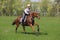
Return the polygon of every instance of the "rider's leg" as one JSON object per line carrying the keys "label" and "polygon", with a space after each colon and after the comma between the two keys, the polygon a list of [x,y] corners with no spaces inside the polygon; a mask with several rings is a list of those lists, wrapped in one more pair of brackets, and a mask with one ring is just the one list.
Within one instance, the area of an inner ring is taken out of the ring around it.
{"label": "rider's leg", "polygon": [[23,12],[22,20],[22,24],[24,22],[25,14]]}
{"label": "rider's leg", "polygon": [[22,22],[25,22],[28,15],[27,14],[23,14],[23,17]]}
{"label": "rider's leg", "polygon": [[24,25],[24,21],[26,16],[27,15],[23,14],[22,21],[22,25]]}

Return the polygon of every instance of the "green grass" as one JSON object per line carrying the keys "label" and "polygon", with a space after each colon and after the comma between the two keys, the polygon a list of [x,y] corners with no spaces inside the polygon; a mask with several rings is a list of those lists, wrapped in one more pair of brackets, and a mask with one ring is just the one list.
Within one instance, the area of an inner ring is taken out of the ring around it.
{"label": "green grass", "polygon": [[[41,19],[40,20],[36,19],[36,21],[40,26],[40,32],[42,32],[38,35],[34,34],[32,34],[33,32],[30,27],[26,27],[26,31],[30,33],[31,31],[31,34],[27,34],[21,33],[23,30],[21,24],[19,27],[17,31],[19,32],[15,33],[15,27],[17,26],[13,25],[15,26],[11,25],[13,21],[16,17],[14,16],[9,17],[11,16],[0,16],[0,40],[60,40],[60,18],[58,17],[41,17]],[[36,31],[36,26],[34,26],[34,27]],[[46,34],[47,32],[47,36]]]}

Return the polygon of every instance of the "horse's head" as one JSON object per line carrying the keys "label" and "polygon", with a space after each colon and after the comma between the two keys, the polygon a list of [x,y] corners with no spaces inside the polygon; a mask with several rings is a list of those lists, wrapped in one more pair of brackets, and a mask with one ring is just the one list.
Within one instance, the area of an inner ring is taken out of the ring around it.
{"label": "horse's head", "polygon": [[30,14],[34,17],[38,17],[36,18],[40,19],[40,16],[38,12],[33,12]]}

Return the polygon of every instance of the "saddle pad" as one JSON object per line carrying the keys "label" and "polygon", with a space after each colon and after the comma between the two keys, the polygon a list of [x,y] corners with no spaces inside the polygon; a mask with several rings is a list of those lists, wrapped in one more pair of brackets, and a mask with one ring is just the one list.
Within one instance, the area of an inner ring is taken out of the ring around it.
{"label": "saddle pad", "polygon": [[[24,18],[21,18],[20,21],[22,24],[22,19]],[[24,23],[26,21],[26,17],[25,16]]]}
{"label": "saddle pad", "polygon": [[22,17],[20,20],[21,24],[22,22]]}

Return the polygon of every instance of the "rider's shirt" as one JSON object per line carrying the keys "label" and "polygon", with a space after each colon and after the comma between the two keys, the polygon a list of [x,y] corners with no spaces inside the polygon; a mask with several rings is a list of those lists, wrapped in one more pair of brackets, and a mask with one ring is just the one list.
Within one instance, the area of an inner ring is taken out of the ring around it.
{"label": "rider's shirt", "polygon": [[31,9],[27,8],[24,10],[25,14],[29,14],[30,10]]}

